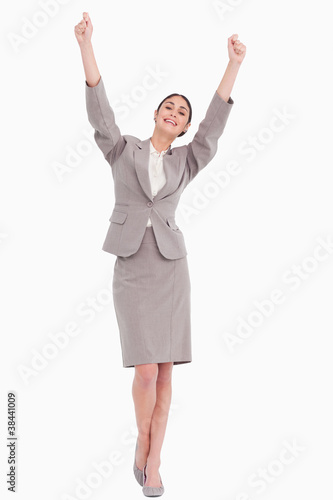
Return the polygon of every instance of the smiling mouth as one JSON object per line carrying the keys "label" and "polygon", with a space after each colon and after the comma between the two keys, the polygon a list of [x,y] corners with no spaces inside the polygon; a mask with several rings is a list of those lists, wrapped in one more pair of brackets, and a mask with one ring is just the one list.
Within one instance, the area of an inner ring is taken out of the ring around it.
{"label": "smiling mouth", "polygon": [[176,123],[174,121],[167,119],[163,120],[167,123],[169,123],[174,126],[176,126]]}

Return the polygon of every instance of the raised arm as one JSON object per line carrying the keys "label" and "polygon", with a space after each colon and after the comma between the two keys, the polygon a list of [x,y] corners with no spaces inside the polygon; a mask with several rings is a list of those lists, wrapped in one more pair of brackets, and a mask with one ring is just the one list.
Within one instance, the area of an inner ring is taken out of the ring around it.
{"label": "raised arm", "polygon": [[85,86],[86,106],[89,122],[95,130],[94,137],[97,144],[107,161],[111,164],[115,159],[117,154],[120,154],[123,147],[124,140],[115,121],[115,116],[108,100],[103,80],[98,69],[93,50],[91,39],[93,28],[91,20],[87,12],[83,12],[83,18],[74,28],[75,35],[79,44],[85,73]]}
{"label": "raised arm", "polygon": [[76,25],[74,29],[75,35],[79,45],[81,51],[81,55],[83,63],[86,80],[86,84],[91,87],[93,87],[98,84],[101,76],[99,72],[97,64],[95,58],[91,40],[93,29],[92,23],[90,18],[87,12],[83,12],[83,19]]}
{"label": "raised arm", "polygon": [[217,92],[225,101],[228,101],[239,69],[242,62],[246,54],[246,46],[238,40],[237,41],[238,35],[234,34],[228,38],[228,49],[229,61],[226,69],[222,79],[218,87]]}
{"label": "raised arm", "polygon": [[198,130],[193,139],[188,145],[188,149],[186,162],[189,182],[211,161],[217,152],[218,140],[223,132],[234,102],[230,95],[241,63],[245,57],[246,47],[237,40],[238,35],[234,33],[228,40],[229,61],[221,82],[215,92],[207,110],[205,117],[199,125]]}

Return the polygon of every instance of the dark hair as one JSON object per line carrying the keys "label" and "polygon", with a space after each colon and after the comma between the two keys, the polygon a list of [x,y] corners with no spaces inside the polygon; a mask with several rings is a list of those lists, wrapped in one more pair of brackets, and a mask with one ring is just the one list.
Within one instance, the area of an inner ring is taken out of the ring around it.
{"label": "dark hair", "polygon": [[[179,96],[186,100],[187,103],[189,107],[189,118],[186,124],[186,125],[191,122],[192,116],[192,109],[191,105],[189,101],[184,95],[176,93],[172,93],[174,94],[171,94],[165,98],[163,100],[159,105],[157,109],[157,113],[158,112],[162,104],[168,99],[173,96]],[[186,132],[182,131],[177,137],[179,137],[183,136]]]}

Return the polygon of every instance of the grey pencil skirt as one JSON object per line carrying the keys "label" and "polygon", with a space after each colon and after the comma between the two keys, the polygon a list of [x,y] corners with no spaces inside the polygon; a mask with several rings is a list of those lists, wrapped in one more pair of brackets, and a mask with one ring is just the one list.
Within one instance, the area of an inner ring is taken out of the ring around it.
{"label": "grey pencil skirt", "polygon": [[152,226],[147,226],[140,248],[136,253],[128,257],[117,256],[114,267],[113,282],[113,300],[119,331],[123,363],[123,367],[133,367],[138,364],[172,362],[178,364],[192,362],[191,343],[191,285],[187,260],[187,256],[173,260],[165,258],[159,251]]}

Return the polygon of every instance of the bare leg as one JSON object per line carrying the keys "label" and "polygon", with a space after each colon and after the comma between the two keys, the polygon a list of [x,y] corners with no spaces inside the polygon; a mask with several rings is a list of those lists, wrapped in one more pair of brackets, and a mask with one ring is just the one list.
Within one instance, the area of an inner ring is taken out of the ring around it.
{"label": "bare leg", "polygon": [[149,452],[150,442],[150,431],[151,421],[156,401],[156,381],[158,374],[158,364],[154,363],[149,364],[135,365],[135,374],[132,389],[132,393],[135,407],[136,419],[138,430],[138,448],[136,454],[136,464],[138,468],[142,470],[147,461],[147,457]]}
{"label": "bare leg", "polygon": [[147,480],[145,484],[147,486],[160,487],[161,485],[159,473],[159,469],[161,461],[160,456],[163,442],[165,434],[170,407],[172,394],[172,376],[173,362],[167,363],[158,363],[158,373],[156,383],[156,402],[151,421],[150,438],[150,445],[149,454],[147,460],[147,466],[146,470]]}

